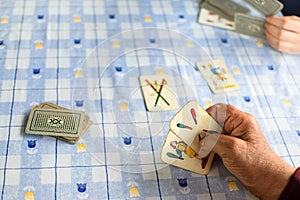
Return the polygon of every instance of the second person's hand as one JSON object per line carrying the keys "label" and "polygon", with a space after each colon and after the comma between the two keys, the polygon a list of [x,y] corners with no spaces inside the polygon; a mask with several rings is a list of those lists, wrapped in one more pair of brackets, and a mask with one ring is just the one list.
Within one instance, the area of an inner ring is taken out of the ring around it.
{"label": "second person's hand", "polygon": [[275,16],[271,16],[266,18],[266,23],[265,25],[266,29],[265,34],[266,32],[266,38],[268,42],[273,48],[285,53],[294,54],[300,54],[300,17],[294,16],[287,16],[279,17]]}

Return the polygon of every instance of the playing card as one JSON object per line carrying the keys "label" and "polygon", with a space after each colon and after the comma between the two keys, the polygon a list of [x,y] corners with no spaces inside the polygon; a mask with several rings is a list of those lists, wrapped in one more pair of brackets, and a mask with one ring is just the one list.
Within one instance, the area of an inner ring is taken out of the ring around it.
{"label": "playing card", "polygon": [[258,11],[264,15],[267,16],[269,16],[277,14],[283,8],[283,4],[280,2],[276,0],[243,0],[253,7]]}
{"label": "playing card", "polygon": [[226,20],[233,21],[233,16],[230,15],[230,13],[226,13],[222,8],[218,7],[215,6],[209,3],[209,1],[203,1],[201,4],[201,8],[203,8],[212,12],[213,13],[214,13],[220,17],[221,18],[228,19]]}
{"label": "playing card", "polygon": [[234,17],[235,12],[236,13],[245,13],[245,14],[250,12],[251,11],[247,8],[233,1],[229,0],[208,0],[207,2],[214,6],[219,8],[223,10],[223,12],[232,17],[232,21]]}
{"label": "playing card", "polygon": [[235,31],[239,33],[263,39],[265,39],[265,19],[260,18],[244,14],[238,13],[236,13],[235,16]]}
{"label": "playing card", "polygon": [[[80,137],[84,136],[83,135],[93,123],[87,115],[85,115],[83,122],[82,130],[79,130],[79,137],[77,138],[65,136],[66,137],[60,136],[55,137],[57,138],[64,141],[69,143],[74,144],[78,141],[79,141]],[[47,109],[54,109],[65,110],[69,110],[69,109],[59,106],[50,102],[44,102],[40,104],[39,103],[38,108]]]}
{"label": "playing card", "polygon": [[173,89],[171,81],[168,75],[162,74],[163,75],[158,75],[140,76],[139,79],[143,94],[146,107],[148,111],[158,111],[175,110],[178,108],[178,104],[176,96]]}
{"label": "playing card", "polygon": [[70,138],[59,136],[55,137],[54,135],[54,137],[65,142],[72,144],[76,144],[80,139],[80,137],[70,139]]}
{"label": "playing card", "polygon": [[175,166],[203,175],[208,174],[209,171],[211,167],[212,161],[215,153],[211,152],[207,157],[201,159],[197,152],[188,145],[178,137],[170,130],[168,134],[162,149],[161,153],[161,157],[162,161]]}
{"label": "playing card", "polygon": [[64,110],[46,109],[37,108],[32,110],[31,110],[25,130],[25,133],[30,134],[47,135],[52,136],[75,137],[79,137],[80,132],[78,131],[83,130],[82,126],[84,125],[83,122],[85,118],[85,114],[83,112],[77,111]]}
{"label": "playing card", "polygon": [[218,134],[222,132],[222,127],[220,127],[218,123],[195,101],[191,101],[184,105],[180,111],[176,113],[170,121],[170,130],[193,149],[198,153],[200,149],[200,140],[204,138],[207,132],[212,133]]}
{"label": "playing card", "polygon": [[196,63],[196,65],[203,76],[207,82],[211,90],[215,93],[222,93],[226,92],[239,90],[240,88],[236,80],[232,75],[227,67],[225,63],[222,59],[213,59],[215,60],[200,62]]}
{"label": "playing card", "polygon": [[230,21],[226,19],[221,17],[217,14],[204,8],[201,8],[200,11],[198,18],[198,23],[208,25],[213,26],[230,30],[234,30],[235,29],[235,25],[233,21]]}
{"label": "playing card", "polygon": [[65,110],[69,110],[69,109],[59,106],[50,102],[44,102],[40,104],[39,103],[38,108],[49,109],[58,109]]}
{"label": "playing card", "polygon": [[201,4],[201,8],[205,8],[205,9],[210,11],[218,15],[222,18],[232,21],[234,20],[234,14],[237,13],[245,13],[245,14],[249,12],[249,9],[234,2],[230,0],[225,0],[227,1],[221,0],[206,0],[208,1],[203,1]]}
{"label": "playing card", "polygon": [[[88,116],[85,116],[83,122],[82,130],[79,130],[79,137],[82,137],[83,135],[93,123],[89,118]],[[66,136],[63,138],[68,139],[75,139],[72,137]]]}
{"label": "playing card", "polygon": [[[39,103],[38,108],[48,109],[52,109],[67,110],[71,110],[57,105],[50,102],[44,102],[40,104]],[[83,130],[78,131],[80,132],[80,138],[83,135],[92,124],[93,123],[87,115],[85,115],[84,118],[83,123],[83,127],[82,125]],[[68,138],[67,136],[66,138]],[[74,139],[73,137],[72,139]]]}

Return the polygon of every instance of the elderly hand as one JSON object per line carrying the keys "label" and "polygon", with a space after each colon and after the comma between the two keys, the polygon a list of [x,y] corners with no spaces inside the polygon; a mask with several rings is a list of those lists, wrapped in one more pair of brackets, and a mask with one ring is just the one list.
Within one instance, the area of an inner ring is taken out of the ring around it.
{"label": "elderly hand", "polygon": [[271,16],[266,18],[266,23],[265,25],[266,29],[265,34],[266,32],[266,38],[269,44],[274,48],[285,53],[294,54],[300,54],[300,17],[294,16],[285,16],[283,17]]}
{"label": "elderly hand", "polygon": [[[223,125],[224,134],[221,134],[213,150],[216,153],[221,157],[224,164],[227,169],[240,180],[243,185],[251,192],[262,199],[278,199],[278,198],[296,169],[286,163],[272,150],[262,132],[258,123],[252,115],[241,111],[232,106],[224,104],[216,104],[206,110],[220,125]],[[204,142],[204,147],[207,142]]]}

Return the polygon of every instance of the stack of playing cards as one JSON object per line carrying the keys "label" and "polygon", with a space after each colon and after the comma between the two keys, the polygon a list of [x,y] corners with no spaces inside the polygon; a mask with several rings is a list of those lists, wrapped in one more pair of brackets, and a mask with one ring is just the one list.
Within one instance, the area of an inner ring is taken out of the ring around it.
{"label": "stack of playing cards", "polygon": [[195,101],[190,101],[174,116],[170,122],[170,129],[162,149],[161,154],[161,160],[167,163],[196,173],[203,174],[208,174],[211,167],[212,161],[215,153],[210,151],[215,143],[210,143],[213,145],[210,147],[202,148],[200,144],[200,140],[204,139],[210,135],[218,135],[222,132],[222,128],[200,105]]}
{"label": "stack of playing cards", "polygon": [[[235,2],[231,0],[205,0],[201,2],[199,15],[198,22],[204,24],[226,29],[233,30],[239,33],[263,39],[265,39],[265,28],[264,26],[265,22],[265,18],[256,17],[249,15],[250,10],[246,7]],[[259,0],[261,1],[253,0],[243,0],[248,4],[265,16],[269,16],[274,15],[279,12],[283,8],[283,4],[277,0]]]}
{"label": "stack of playing cards", "polygon": [[25,133],[30,134],[43,135],[47,136],[51,136],[69,143],[74,144],[80,139],[90,126],[91,126],[92,122],[89,118],[84,112],[80,111],[75,111],[64,108],[49,102],[45,102],[40,104],[31,110],[27,123],[25,130]]}

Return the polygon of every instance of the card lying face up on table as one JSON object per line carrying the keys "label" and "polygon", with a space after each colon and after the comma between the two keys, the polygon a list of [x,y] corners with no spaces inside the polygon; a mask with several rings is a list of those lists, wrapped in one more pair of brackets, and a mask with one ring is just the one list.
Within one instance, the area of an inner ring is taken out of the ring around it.
{"label": "card lying face up on table", "polygon": [[234,91],[241,89],[238,83],[231,73],[227,66],[226,65],[224,60],[220,58],[218,59],[211,60],[207,61],[204,61],[196,63],[196,65],[203,76],[207,82],[210,88],[215,94]]}
{"label": "card lying face up on table", "polygon": [[178,104],[176,96],[174,92],[173,83],[172,85],[171,80],[168,75],[164,74],[160,75],[156,75],[140,76],[139,79],[143,94],[147,110],[150,111],[160,111],[175,110],[178,108]]}
{"label": "card lying face up on table", "polygon": [[200,144],[200,140],[204,140],[205,143],[205,138],[212,135],[217,136],[222,132],[222,128],[200,105],[195,101],[190,101],[171,119],[170,124],[170,129],[162,149],[161,154],[161,158],[164,162],[199,174],[208,174],[209,170],[210,170],[214,154],[211,150],[219,137],[215,137],[214,142],[209,143],[210,147],[204,149]]}

